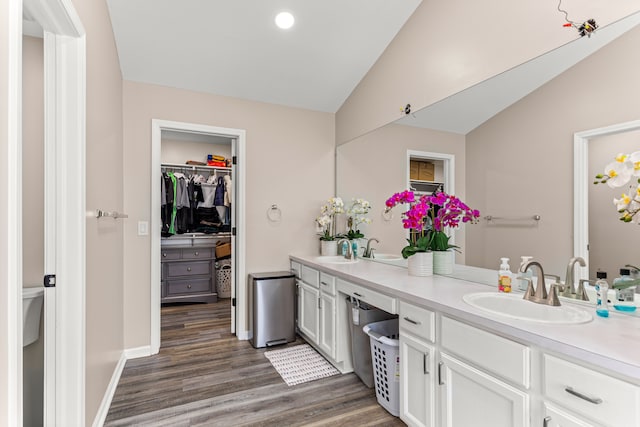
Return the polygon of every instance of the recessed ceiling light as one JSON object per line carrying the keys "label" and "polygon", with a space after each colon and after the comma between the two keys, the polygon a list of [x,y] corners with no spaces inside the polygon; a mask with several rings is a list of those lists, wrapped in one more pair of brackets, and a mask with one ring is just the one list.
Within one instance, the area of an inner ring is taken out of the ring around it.
{"label": "recessed ceiling light", "polygon": [[275,18],[275,22],[278,27],[282,29],[288,29],[292,27],[295,21],[294,17],[291,13],[287,12],[280,12]]}

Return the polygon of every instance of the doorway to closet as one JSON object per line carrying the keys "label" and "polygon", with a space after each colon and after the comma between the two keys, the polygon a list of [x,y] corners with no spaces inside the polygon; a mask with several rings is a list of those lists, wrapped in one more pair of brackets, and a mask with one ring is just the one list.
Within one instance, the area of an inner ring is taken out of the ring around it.
{"label": "doorway to closet", "polygon": [[236,330],[245,331],[243,305],[235,302],[245,300],[244,283],[244,174],[242,168],[245,132],[240,130],[177,122],[152,120],[152,205],[151,228],[151,354],[157,353],[160,347],[161,305],[169,303],[213,303],[230,299],[231,332],[243,338]]}

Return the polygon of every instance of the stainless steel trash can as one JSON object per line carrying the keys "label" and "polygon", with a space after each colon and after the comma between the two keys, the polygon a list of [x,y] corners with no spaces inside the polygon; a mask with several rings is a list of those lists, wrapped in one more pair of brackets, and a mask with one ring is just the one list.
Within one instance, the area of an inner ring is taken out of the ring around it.
{"label": "stainless steel trash can", "polygon": [[252,304],[252,317],[253,335],[250,341],[254,348],[268,347],[295,341],[295,275],[288,271],[266,273],[253,273],[249,275],[250,300]]}
{"label": "stainless steel trash can", "polygon": [[369,336],[363,331],[363,327],[368,324],[397,317],[382,310],[367,304],[354,298],[351,299],[352,306],[351,321],[350,323],[351,337],[352,359],[354,372],[368,388],[374,387],[374,378],[371,354],[370,340]]}

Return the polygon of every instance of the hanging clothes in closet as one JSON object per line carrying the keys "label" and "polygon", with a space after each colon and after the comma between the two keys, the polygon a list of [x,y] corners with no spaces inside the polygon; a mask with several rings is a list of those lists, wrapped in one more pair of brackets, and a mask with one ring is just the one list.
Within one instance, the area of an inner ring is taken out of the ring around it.
{"label": "hanging clothes in closet", "polygon": [[162,228],[161,233],[164,238],[177,234],[200,232],[210,234],[230,231],[230,223],[227,219],[228,211],[221,217],[215,204],[221,193],[224,206],[224,195],[226,191],[226,182],[232,182],[223,176],[217,176],[215,172],[207,178],[198,174],[185,174],[166,170],[162,173],[161,190],[161,206]]}

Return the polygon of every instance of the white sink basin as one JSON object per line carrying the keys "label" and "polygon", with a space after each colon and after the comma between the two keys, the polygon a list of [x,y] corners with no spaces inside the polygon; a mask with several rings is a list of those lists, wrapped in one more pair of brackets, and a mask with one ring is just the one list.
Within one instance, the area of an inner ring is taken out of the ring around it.
{"label": "white sink basin", "polygon": [[523,299],[521,294],[513,294],[481,292],[464,295],[463,299],[466,303],[474,307],[489,313],[505,317],[532,322],[548,324],[577,324],[589,322],[593,318],[591,314],[584,310],[570,306],[562,305],[557,307],[534,303]]}
{"label": "white sink basin", "polygon": [[373,259],[377,260],[396,261],[401,259],[403,258],[399,255],[394,254],[378,253],[373,253]]}
{"label": "white sink basin", "polygon": [[337,255],[339,256],[322,256],[316,257],[316,261],[320,263],[335,264],[352,264],[358,262],[357,258],[352,260],[348,259],[341,255]]}

